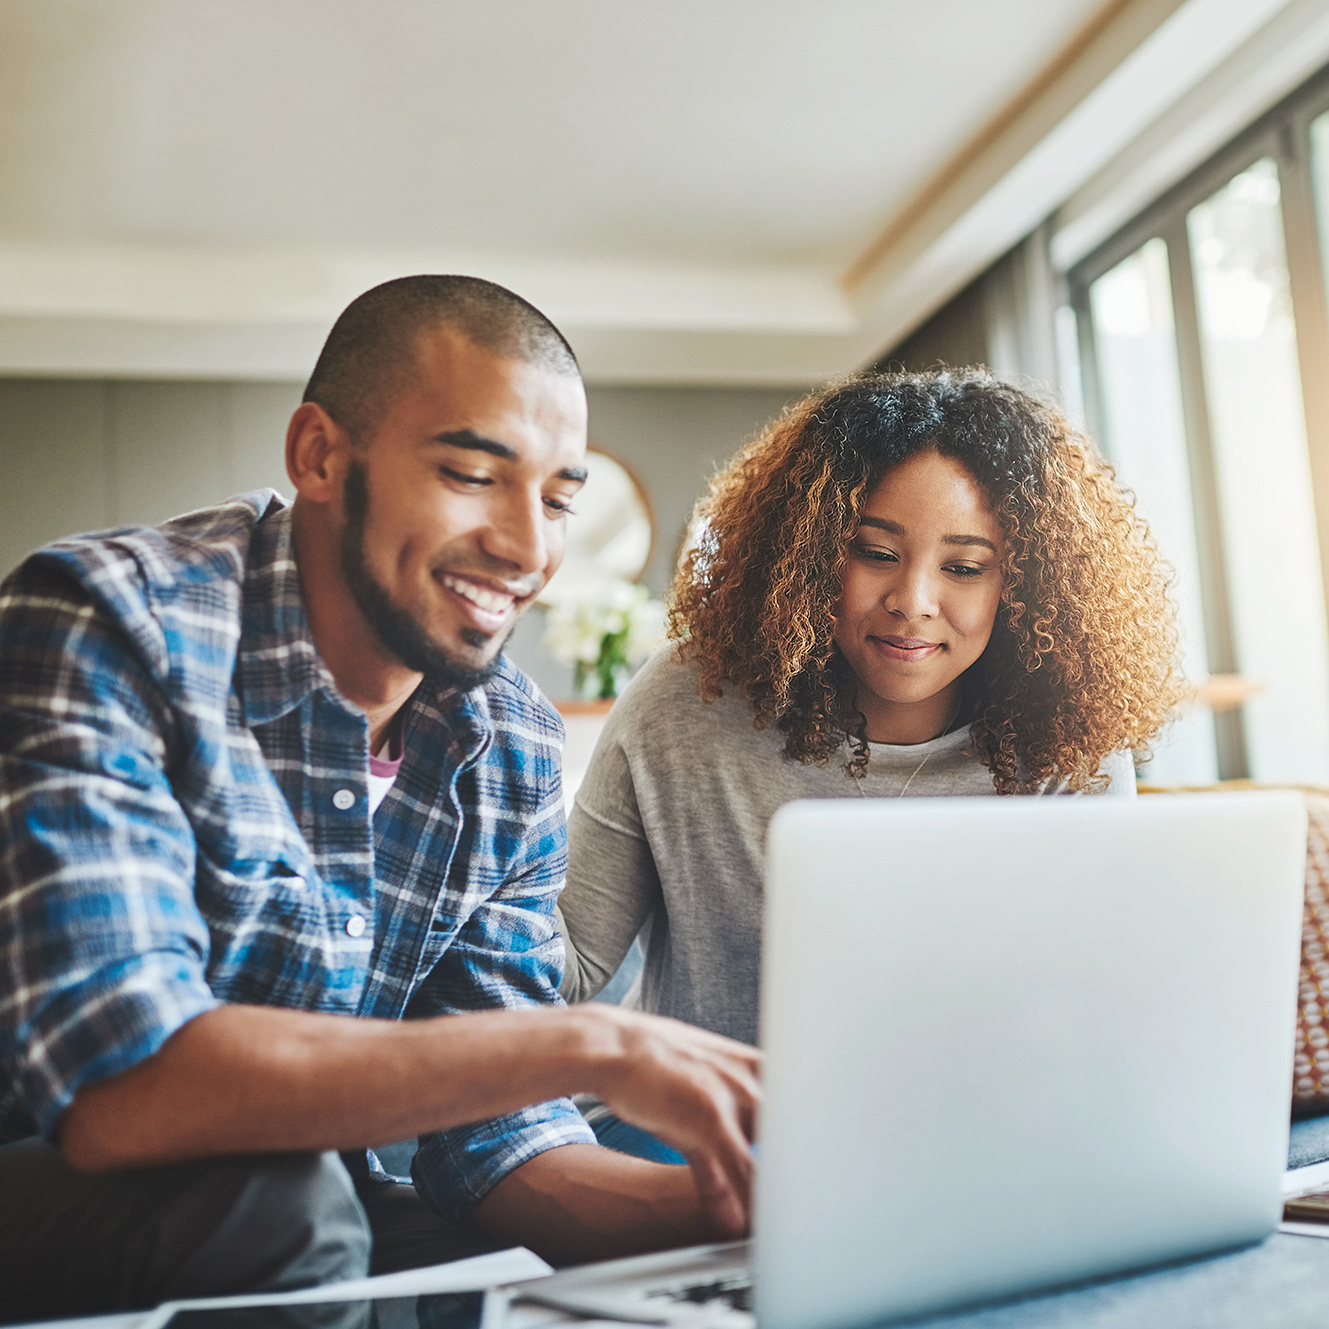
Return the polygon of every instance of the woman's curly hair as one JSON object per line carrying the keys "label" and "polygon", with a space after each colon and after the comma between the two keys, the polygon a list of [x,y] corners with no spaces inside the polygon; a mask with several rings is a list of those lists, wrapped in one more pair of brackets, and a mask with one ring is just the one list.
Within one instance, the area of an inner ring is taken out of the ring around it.
{"label": "woman's curly hair", "polygon": [[1001,601],[988,647],[964,677],[972,743],[1001,793],[1014,793],[1060,776],[1074,789],[1101,788],[1100,764],[1114,750],[1145,752],[1179,698],[1168,572],[1130,498],[1117,487],[1111,469],[1055,409],[979,370],[870,374],[832,385],[796,404],[737,455],[698,506],[700,538],[683,560],[671,596],[671,634],[698,669],[702,697],[713,701],[726,683],[741,687],[755,709],[755,725],[778,724],[788,758],[822,764],[849,741],[849,770],[861,774],[868,756],[864,718],[855,705],[855,679],[832,641],[842,572],[862,504],[879,478],[906,458],[929,448],[964,465],[983,490],[1006,538]]}

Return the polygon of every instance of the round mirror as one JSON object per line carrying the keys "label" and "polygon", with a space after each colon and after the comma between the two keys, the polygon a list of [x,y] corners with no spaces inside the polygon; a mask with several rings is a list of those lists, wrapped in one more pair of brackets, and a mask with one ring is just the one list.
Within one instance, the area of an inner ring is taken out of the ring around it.
{"label": "round mirror", "polygon": [[654,521],[647,492],[630,469],[610,454],[592,444],[586,455],[587,481],[572,503],[574,515],[568,518],[566,551],[561,567],[541,593],[538,601],[548,606],[593,596],[601,584],[616,580],[635,582],[642,575],[650,558],[654,539]]}

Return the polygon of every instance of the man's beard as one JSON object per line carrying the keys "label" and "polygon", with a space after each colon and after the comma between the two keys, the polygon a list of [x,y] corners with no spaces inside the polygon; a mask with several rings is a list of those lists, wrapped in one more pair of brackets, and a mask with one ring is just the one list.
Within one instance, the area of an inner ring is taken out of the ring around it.
{"label": "man's beard", "polygon": [[[460,660],[432,639],[412,615],[396,604],[370,571],[364,553],[364,539],[369,509],[367,471],[361,462],[350,461],[344,487],[345,524],[340,541],[340,568],[356,603],[381,645],[407,668],[426,675],[437,682],[465,691],[484,685],[498,668],[501,644],[486,663],[476,666]],[[490,634],[464,627],[460,635],[468,645],[482,649],[490,640]]]}

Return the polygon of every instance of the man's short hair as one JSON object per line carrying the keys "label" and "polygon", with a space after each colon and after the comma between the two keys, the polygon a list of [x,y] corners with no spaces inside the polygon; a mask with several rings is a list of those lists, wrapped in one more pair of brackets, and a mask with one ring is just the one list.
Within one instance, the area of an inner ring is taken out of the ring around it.
{"label": "man's short hair", "polygon": [[323,347],[301,400],[318,404],[358,442],[368,441],[394,398],[416,375],[416,340],[426,328],[451,328],[476,345],[505,357],[543,366],[562,374],[581,374],[572,348],[551,321],[530,303],[503,287],[483,279],[459,275],[417,275],[387,281],[358,296],[339,316]]}

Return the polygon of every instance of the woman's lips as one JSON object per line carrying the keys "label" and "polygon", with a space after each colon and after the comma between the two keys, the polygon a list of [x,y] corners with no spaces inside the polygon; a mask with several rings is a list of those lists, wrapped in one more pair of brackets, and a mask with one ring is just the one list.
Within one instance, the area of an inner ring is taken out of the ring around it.
{"label": "woman's lips", "polygon": [[870,637],[879,651],[888,658],[908,662],[917,662],[928,658],[943,647],[941,643],[917,638],[890,636]]}

